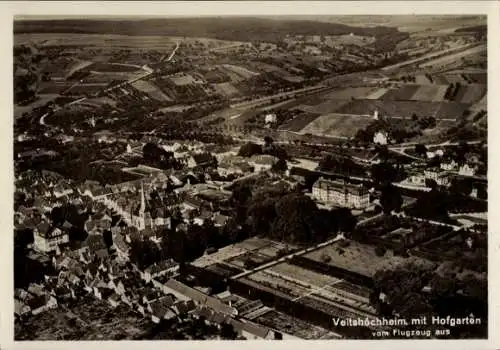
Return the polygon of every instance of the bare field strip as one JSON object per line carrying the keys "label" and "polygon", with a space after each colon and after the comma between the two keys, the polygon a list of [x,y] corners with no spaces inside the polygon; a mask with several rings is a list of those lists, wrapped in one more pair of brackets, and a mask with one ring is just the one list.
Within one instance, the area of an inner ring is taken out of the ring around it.
{"label": "bare field strip", "polygon": [[444,101],[444,95],[448,87],[447,85],[421,85],[415,93],[409,100],[422,101]]}
{"label": "bare field strip", "polygon": [[466,82],[462,77],[460,74],[445,74],[441,76],[449,83],[456,83],[465,84]]}
{"label": "bare field strip", "polygon": [[456,118],[462,115],[464,110],[468,108],[469,104],[453,102],[414,101],[395,101],[373,100],[355,100],[340,108],[336,113],[339,114],[344,114],[363,115],[370,114],[377,110],[380,115],[390,117],[411,117],[414,113],[420,116],[436,116],[436,118]]}
{"label": "bare field strip", "polygon": [[341,107],[350,102],[350,100],[337,100],[331,99],[333,100],[327,100],[319,104],[311,106],[309,105],[301,105],[296,108],[304,112],[311,113],[323,114],[332,113],[334,112]]}
{"label": "bare field strip", "polygon": [[415,80],[416,84],[421,85],[432,84],[432,82],[424,75],[417,75],[415,78]]}
{"label": "bare field strip", "polygon": [[159,101],[171,101],[171,99],[156,86],[150,82],[142,80],[139,80],[131,84],[136,89],[145,93],[152,98]]}
{"label": "bare field strip", "polygon": [[226,69],[231,71],[245,79],[248,79],[252,77],[256,76],[260,74],[252,71],[244,67],[229,64],[225,64],[222,66]]}
{"label": "bare field strip", "polygon": [[373,120],[372,118],[364,116],[355,116],[331,113],[323,115],[317,118],[300,131],[302,133],[309,133],[314,135],[318,135],[334,137],[352,137],[360,128],[364,128],[370,124]]}
{"label": "bare field strip", "polygon": [[213,84],[212,86],[215,88],[216,92],[225,96],[231,97],[232,96],[239,94],[239,91],[230,83],[220,83],[218,84]]}
{"label": "bare field strip", "polygon": [[483,97],[470,108],[472,111],[487,110],[487,95],[486,93]]}
{"label": "bare field strip", "polygon": [[482,84],[487,84],[487,73],[483,72],[478,72],[480,73],[467,73],[468,76],[476,81],[477,83]]}
{"label": "bare field strip", "polygon": [[463,92],[462,93],[462,88],[459,92],[460,96],[457,95],[457,101],[459,101],[462,103],[474,103],[481,99],[486,93],[486,85],[480,84],[473,84],[464,86]]}
{"label": "bare field strip", "polygon": [[325,99],[348,100],[354,98],[364,98],[372,93],[375,89],[372,87],[356,87],[354,88],[348,88],[337,90],[332,91],[327,93],[323,95]]}
{"label": "bare field strip", "polygon": [[16,45],[26,43],[33,42],[39,45],[44,46],[58,45],[59,46],[72,46],[76,45],[83,46],[93,46],[101,48],[116,47],[124,47],[152,49],[158,49],[167,51],[171,51],[175,46],[175,41],[173,38],[164,36],[133,36],[123,35],[101,34],[79,34],[77,35],[65,33],[32,33],[28,34],[18,34],[14,35],[14,41]]}
{"label": "bare field strip", "polygon": [[168,77],[175,85],[179,86],[193,84],[195,83],[195,79],[190,75],[188,74],[185,74],[181,75],[173,75]]}
{"label": "bare field strip", "polygon": [[405,85],[397,89],[394,89],[390,90],[380,98],[383,100],[410,100],[411,98],[418,89],[419,87],[415,85]]}
{"label": "bare field strip", "polygon": [[300,131],[306,126],[317,118],[318,118],[319,114],[308,113],[304,113],[285,123],[281,125],[278,129],[282,130],[286,130],[294,132],[298,132]]}
{"label": "bare field strip", "polygon": [[365,97],[365,99],[376,100],[380,98],[386,93],[390,90],[387,88],[381,88],[373,92],[372,93]]}
{"label": "bare field strip", "polygon": [[231,83],[238,83],[243,81],[246,79],[241,76],[237,74],[231,70],[227,69],[223,67],[219,67],[220,71],[229,77],[231,81]]}

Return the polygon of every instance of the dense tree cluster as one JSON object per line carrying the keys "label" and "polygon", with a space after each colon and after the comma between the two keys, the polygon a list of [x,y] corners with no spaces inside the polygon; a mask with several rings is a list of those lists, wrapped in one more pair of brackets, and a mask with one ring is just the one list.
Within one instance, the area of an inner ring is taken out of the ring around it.
{"label": "dense tree cluster", "polygon": [[247,227],[251,235],[264,235],[282,241],[304,244],[314,242],[320,242],[338,231],[352,231],[356,221],[348,209],[320,210],[310,198],[298,192],[291,192],[285,188],[264,187],[253,192],[246,186],[233,190],[233,201],[235,208],[237,222],[241,225]]}
{"label": "dense tree cluster", "polygon": [[350,157],[342,155],[332,154],[328,154],[319,162],[318,166],[321,171],[336,173],[345,175],[360,176],[365,176],[366,172],[364,167],[358,164]]}
{"label": "dense tree cluster", "polygon": [[[480,337],[486,336],[487,328],[487,282],[486,278],[480,278],[469,275],[459,278],[455,275],[443,275],[413,264],[399,267],[394,270],[385,270],[377,272],[374,277],[374,291],[371,298],[372,302],[383,315],[390,316],[395,314],[407,318],[439,316],[456,318],[467,317],[471,315],[481,318],[482,324],[478,326],[467,325],[451,327],[452,337],[465,337],[469,336]],[[380,299],[380,293],[385,294],[385,302]]]}
{"label": "dense tree cluster", "polygon": [[422,130],[435,128],[436,124],[436,119],[432,116],[418,116],[414,113],[410,119],[398,120],[396,121],[392,120],[375,120],[363,129],[359,129],[354,137],[354,140],[362,144],[369,144],[373,142],[373,138],[376,133],[380,131],[386,132],[391,139],[398,143],[404,142],[406,140],[412,138],[421,134]]}
{"label": "dense tree cluster", "polygon": [[172,168],[176,169],[180,169],[182,166],[178,160],[173,157],[173,152],[168,152],[155,144],[151,143],[146,143],[143,149],[143,159],[146,164],[151,166],[156,167],[163,169],[168,169]]}

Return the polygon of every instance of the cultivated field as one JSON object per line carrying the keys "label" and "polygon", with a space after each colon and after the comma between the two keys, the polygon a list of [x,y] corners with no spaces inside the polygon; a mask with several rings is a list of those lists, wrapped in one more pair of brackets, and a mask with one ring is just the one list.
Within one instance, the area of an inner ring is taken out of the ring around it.
{"label": "cultivated field", "polygon": [[365,96],[365,99],[376,100],[380,98],[390,90],[387,88],[381,88],[379,89],[378,89],[369,94],[370,95]]}
{"label": "cultivated field", "polygon": [[487,110],[487,95],[484,95],[483,98],[473,105],[472,105],[470,109],[473,111],[486,110]]}
{"label": "cultivated field", "polygon": [[419,88],[417,85],[405,85],[401,87],[396,89],[391,89],[380,98],[383,100],[410,100],[411,98],[416,92]]}
{"label": "cultivated field", "polygon": [[347,88],[336,90],[323,94],[322,96],[327,99],[333,99],[342,100],[344,99],[349,100],[353,98],[360,99],[364,98],[372,93],[378,89],[371,87],[354,87],[352,88]]}
{"label": "cultivated field", "polygon": [[486,93],[486,85],[480,84],[472,84],[470,85],[462,86],[456,96],[455,100],[464,103],[474,103],[481,99]]}
{"label": "cultivated field", "polygon": [[27,113],[31,112],[34,108],[40,107],[53,100],[60,95],[56,94],[39,94],[37,100],[27,105],[23,106],[14,106],[14,117],[18,117],[22,116],[23,113]]}
{"label": "cultivated field", "polygon": [[359,129],[363,129],[369,125],[373,120],[371,117],[346,115],[332,113],[323,115],[317,118],[300,131],[302,133],[309,133],[314,135],[318,135],[330,137],[353,137]]}
{"label": "cultivated field", "polygon": [[188,85],[196,83],[196,79],[192,76],[188,74],[183,73],[174,75],[168,77],[175,85],[179,86]]}
{"label": "cultivated field", "polygon": [[414,101],[394,101],[372,100],[354,100],[338,109],[336,113],[343,114],[363,115],[370,114],[377,110],[381,116],[396,117],[411,117],[414,113],[420,116],[434,116],[437,118],[456,118],[462,115],[464,110],[468,108],[469,104],[453,102],[436,102]]}
{"label": "cultivated field", "polygon": [[299,280],[304,283],[309,284],[312,286],[321,287],[334,284],[340,281],[338,278],[332,277],[328,275],[320,274],[313,271],[302,268],[298,266],[287,263],[283,263],[274,266],[269,269],[268,270],[283,276],[286,278],[295,279]]}
{"label": "cultivated field", "polygon": [[326,45],[332,46],[341,45],[348,45],[365,46],[374,43],[376,39],[375,37],[365,36],[351,35],[347,35],[326,36],[325,41]]}
{"label": "cultivated field", "polygon": [[316,114],[322,114],[333,113],[341,107],[349,103],[349,100],[330,99],[320,103],[316,105],[300,105],[295,108],[304,112]]}
{"label": "cultivated field", "polygon": [[432,267],[433,263],[423,259],[415,257],[405,258],[393,255],[392,251],[387,251],[383,257],[380,257],[375,254],[375,247],[352,241],[350,245],[346,248],[341,248],[335,244],[331,245],[310,253],[306,255],[306,257],[319,262],[323,262],[323,256],[326,255],[330,257],[328,264],[361,274],[372,278],[376,272],[380,270],[390,270],[407,263],[414,263],[421,266]]}
{"label": "cultivated field", "polygon": [[169,37],[161,36],[132,36],[122,35],[100,34],[78,34],[78,35],[62,33],[32,33],[28,34],[15,34],[14,39],[15,45],[34,43],[41,46],[73,46],[94,47],[104,49],[113,48],[138,48],[152,50],[158,50],[171,51],[175,46],[175,40]]}
{"label": "cultivated field", "polygon": [[88,66],[87,69],[91,71],[97,72],[101,72],[105,73],[109,72],[113,73],[118,72],[135,72],[141,69],[141,67],[139,66],[127,64],[111,63],[99,62]]}
{"label": "cultivated field", "polygon": [[464,57],[481,52],[485,51],[487,49],[487,45],[482,45],[473,47],[441,57],[434,59],[424,63],[420,64],[419,67],[423,68],[428,67],[442,65],[452,62],[457,61]]}
{"label": "cultivated field", "polygon": [[224,96],[229,97],[239,94],[239,91],[230,83],[220,83],[211,85],[215,88],[216,92]]}
{"label": "cultivated field", "polygon": [[300,114],[293,119],[279,126],[280,131],[281,130],[285,130],[289,131],[298,132],[300,131],[319,116],[319,114],[311,113],[303,112],[305,113]]}
{"label": "cultivated field", "polygon": [[171,101],[171,99],[157,87],[157,86],[150,82],[142,80],[138,80],[131,85],[138,90],[143,92],[145,93],[152,98],[159,101]]}
{"label": "cultivated field", "polygon": [[411,96],[410,100],[421,101],[444,101],[444,96],[448,87],[447,85],[421,85],[415,93]]}
{"label": "cultivated field", "polygon": [[248,69],[244,67],[235,65],[228,64],[224,64],[222,67],[226,70],[227,70],[239,76],[244,79],[248,79],[255,76],[259,75],[260,73],[255,72]]}

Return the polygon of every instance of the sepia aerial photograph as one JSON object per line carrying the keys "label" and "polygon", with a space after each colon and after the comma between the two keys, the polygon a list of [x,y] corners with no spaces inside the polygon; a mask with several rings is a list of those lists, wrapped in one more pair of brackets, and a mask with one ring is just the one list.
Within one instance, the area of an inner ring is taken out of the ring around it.
{"label": "sepia aerial photograph", "polygon": [[427,15],[221,16],[165,17],[17,16],[13,22],[14,290],[14,340],[197,340],[488,339],[488,208],[487,15]]}

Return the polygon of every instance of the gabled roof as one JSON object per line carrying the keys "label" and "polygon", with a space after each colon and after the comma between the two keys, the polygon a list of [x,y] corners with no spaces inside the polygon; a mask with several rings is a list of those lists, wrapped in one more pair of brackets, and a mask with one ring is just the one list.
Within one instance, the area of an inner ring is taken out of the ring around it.
{"label": "gabled roof", "polygon": [[192,157],[193,159],[197,165],[201,165],[208,164],[214,162],[215,158],[212,154],[208,153],[199,153],[197,154],[193,154]]}
{"label": "gabled roof", "polygon": [[237,315],[237,310],[225,304],[221,301],[213,297],[209,296],[186,285],[171,278],[165,285],[167,287],[197,302],[202,303],[216,311],[222,312],[222,313],[230,315]]}
{"label": "gabled roof", "polygon": [[44,295],[39,295],[41,296],[36,296],[32,298],[27,300],[26,303],[31,309],[32,310],[34,310],[42,307],[46,305],[47,301],[47,297]]}
{"label": "gabled roof", "polygon": [[37,227],[36,227],[39,232],[44,235],[48,233],[50,229],[50,224],[44,221],[37,225]]}
{"label": "gabled roof", "polygon": [[262,339],[266,338],[269,333],[269,329],[263,326],[258,325],[254,323],[248,322],[242,322],[232,319],[228,322],[233,325],[234,329],[238,331],[244,331],[248,333],[252,334]]}

